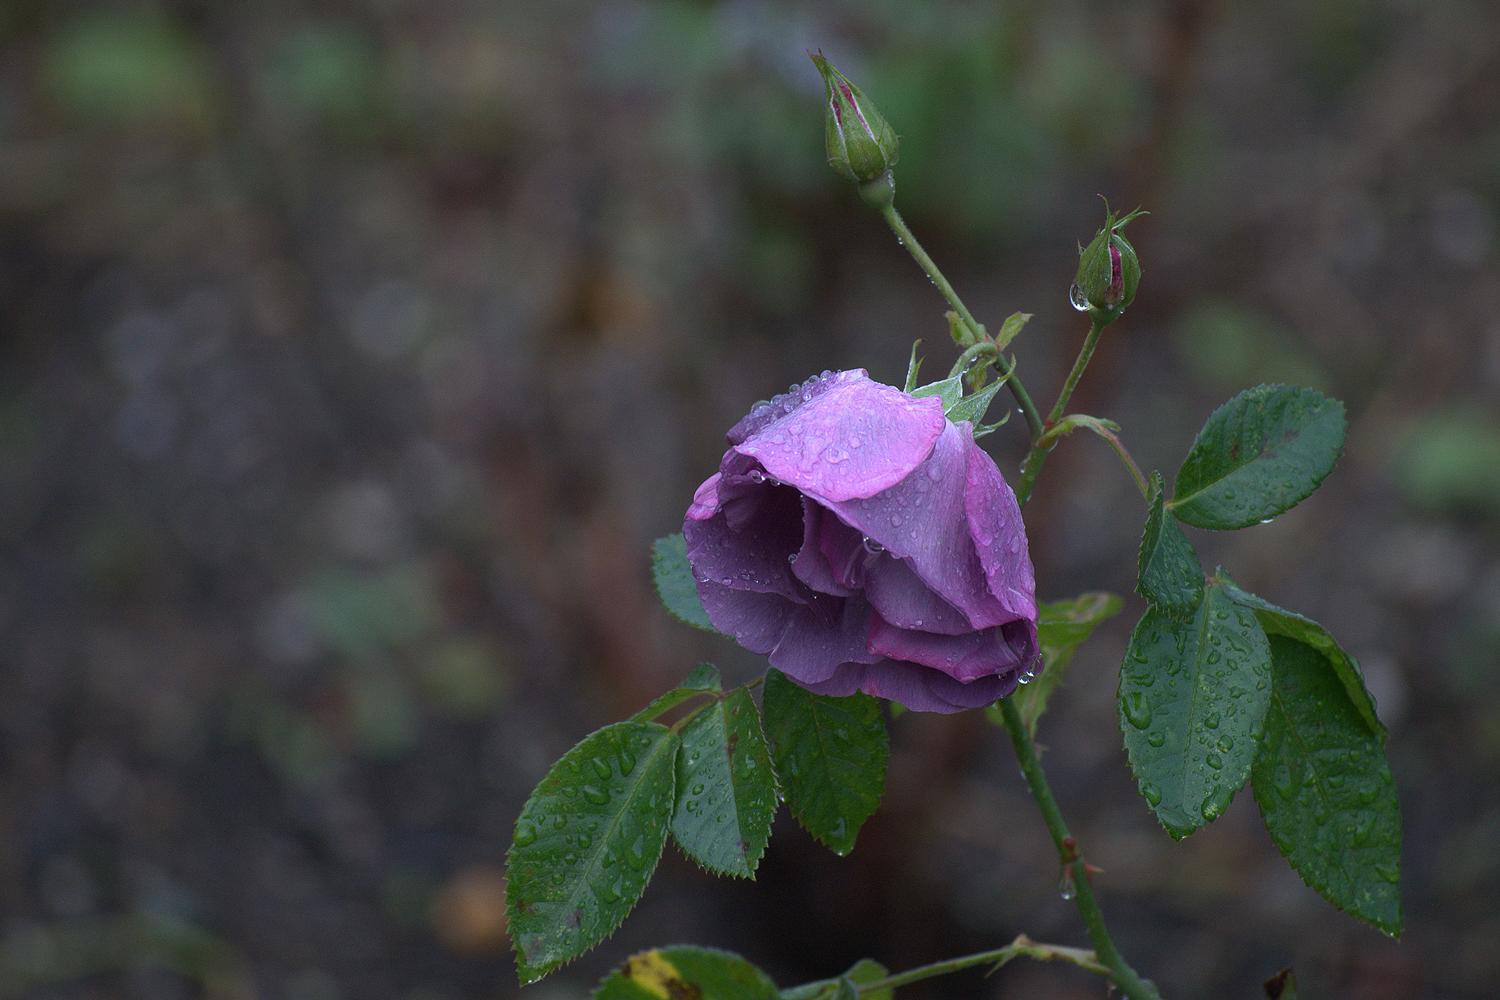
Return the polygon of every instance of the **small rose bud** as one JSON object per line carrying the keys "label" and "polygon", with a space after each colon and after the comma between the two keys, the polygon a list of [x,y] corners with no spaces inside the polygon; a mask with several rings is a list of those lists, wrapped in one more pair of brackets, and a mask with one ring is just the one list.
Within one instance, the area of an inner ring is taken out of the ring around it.
{"label": "small rose bud", "polygon": [[827,89],[828,109],[825,121],[826,147],[830,166],[844,177],[861,184],[882,180],[898,158],[898,139],[894,132],[869,99],[820,54],[810,56],[824,79]]}
{"label": "small rose bud", "polygon": [[1081,311],[1089,311],[1096,321],[1112,323],[1134,299],[1141,274],[1139,262],[1133,247],[1119,231],[1143,211],[1137,210],[1118,220],[1107,210],[1106,223],[1087,247],[1082,249],[1072,295],[1073,305]]}

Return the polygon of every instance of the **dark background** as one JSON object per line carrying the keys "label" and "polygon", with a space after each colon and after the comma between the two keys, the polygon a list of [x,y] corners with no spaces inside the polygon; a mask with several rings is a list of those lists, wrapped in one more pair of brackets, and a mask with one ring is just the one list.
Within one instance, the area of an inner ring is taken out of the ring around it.
{"label": "dark background", "polygon": [[[1151,210],[1130,229],[1145,269],[1137,303],[1107,335],[1074,407],[1118,420],[1138,461],[1171,472],[1214,405],[1261,380],[1293,380],[1343,397],[1352,419],[1344,461],[1316,496],[1272,524],[1225,536],[1189,530],[1208,567],[1222,561],[1240,584],[1323,622],[1361,659],[1385,720],[1404,812],[1406,937],[1399,945],[1339,913],[1299,881],[1275,852],[1246,793],[1208,830],[1174,844],[1135,798],[1114,715],[1115,670],[1139,597],[1082,652],[1039,737],[1123,951],[1172,998],[1257,996],[1262,979],[1294,963],[1306,997],[1489,997],[1500,993],[1500,121],[1500,11],[1484,0],[921,3],[914,0],[680,2],[444,0],[86,3],[0,3],[0,997],[453,1000],[518,995],[503,929],[503,856],[520,803],[553,760],[594,727],[624,717],[709,657],[737,682],[761,669],[754,659],[667,619],[649,589],[648,545],[671,530],[749,404],[825,368],[861,367],[896,382],[917,336],[937,374],[951,362],[941,299],[877,219],[822,162],[821,83],[804,51],[820,48],[885,109],[903,141],[896,202],[984,322],[1035,313],[1015,349],[1031,394],[1047,405],[1085,329],[1066,297],[1077,254],[1111,205]],[[833,974],[865,954],[898,968],[1004,943],[1019,932],[1069,945],[1085,941],[1003,735],[974,714],[898,718],[885,803],[848,859],[835,859],[783,817],[755,884],[713,879],[670,849],[640,907],[603,947],[520,996],[572,999],[636,948],[683,941],[738,949],[785,984]],[[1054,453],[1027,513],[1043,599],[1103,588],[1129,595],[1144,503],[1104,445],[1080,435]],[[1077,970],[1018,962],[987,980],[974,973],[913,987],[902,996],[1101,997],[1102,982]],[[987,441],[1009,475],[1025,443],[1017,420]]]}

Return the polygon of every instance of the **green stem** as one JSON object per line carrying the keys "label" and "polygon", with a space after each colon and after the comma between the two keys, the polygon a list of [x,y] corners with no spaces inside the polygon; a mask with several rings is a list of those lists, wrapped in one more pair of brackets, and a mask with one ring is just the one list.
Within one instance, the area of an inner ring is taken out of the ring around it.
{"label": "green stem", "polygon": [[[891,202],[880,206],[881,213],[899,240],[937,287],[967,327],[972,337],[976,340],[983,336],[982,329],[935,263],[921,246]],[[1013,365],[998,351],[993,363],[1002,376],[1008,376],[1008,387],[1026,420],[1033,441],[1043,432],[1044,428],[1039,412],[1019,379],[1015,377]]]}
{"label": "green stem", "polygon": [[[1095,319],[1048,418],[1045,427],[1049,427],[1064,416],[1068,403],[1083,373],[1092,357],[1105,325]],[[1023,508],[1029,498],[1043,463],[1056,441],[1043,441],[1044,429],[1033,433],[1033,444],[1022,465],[1022,471],[1016,490],[1018,502]]]}
{"label": "green stem", "polygon": [[1022,933],[1007,947],[972,954],[923,966],[876,980],[858,984],[858,993],[865,994],[897,987],[981,965],[992,965],[992,971],[1018,957],[1029,957],[1041,961],[1056,960],[1064,961],[1107,977],[1111,972],[1097,961],[1093,952],[1083,949],[1035,942]]}
{"label": "green stem", "polygon": [[1035,746],[1012,699],[1008,697],[1000,700],[999,705],[1004,723],[1013,743],[1023,774],[1057,848],[1060,861],[1066,869],[1075,891],[1074,901],[1084,924],[1098,962],[1107,968],[1109,977],[1125,996],[1135,1000],[1162,1000],[1157,990],[1132,969],[1112,942],[1091,886],[1089,873],[1056,803],[1036,753]]}

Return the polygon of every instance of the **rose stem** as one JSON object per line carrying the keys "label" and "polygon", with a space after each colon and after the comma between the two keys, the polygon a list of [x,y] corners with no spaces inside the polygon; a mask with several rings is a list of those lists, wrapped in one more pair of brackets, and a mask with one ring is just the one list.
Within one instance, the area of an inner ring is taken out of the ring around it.
{"label": "rose stem", "polygon": [[[1064,863],[1069,866],[1076,891],[1074,899],[1100,962],[1109,969],[1111,979],[1130,1000],[1160,1000],[1160,994],[1131,968],[1113,944],[1089,882],[1089,876],[1054,799],[1031,740],[1012,701],[1006,697],[998,702],[1026,779]],[[1002,375],[1027,422],[1033,442],[1017,492],[1018,503],[1024,507],[1049,446],[1036,445],[1046,429],[1038,410],[1003,354],[997,353],[994,363]],[[981,336],[978,323],[890,202],[881,206],[881,213],[897,237],[953,307],[976,340]],[[1049,424],[1060,418],[1096,346],[1104,325],[1094,322],[1048,420]],[[949,962],[930,975],[966,967]],[[967,964],[979,964],[981,960],[956,959]],[[902,975],[911,976],[931,967],[924,967]],[[889,980],[881,980],[881,985],[899,985]]]}
{"label": "rose stem", "polygon": [[1017,957],[1024,956],[1043,961],[1052,960],[1064,961],[1107,977],[1111,971],[1098,962],[1093,952],[1084,949],[1034,942],[1023,934],[1009,945],[999,949],[976,953],[919,967],[897,974],[857,985],[858,992],[863,994],[886,990],[980,965],[989,964],[996,968]]}
{"label": "rose stem", "polygon": [[[1093,354],[1105,325],[1095,319],[1092,324],[1073,366],[1046,421],[1045,427],[1049,428],[1063,417],[1068,402]],[[1023,508],[1031,494],[1035,481],[1047,454],[1056,442],[1042,440],[1042,433],[1034,434],[1031,449],[1023,462],[1021,476],[1016,488],[1018,502]]]}
{"label": "rose stem", "polygon": [[[968,328],[972,338],[977,341],[982,335],[980,326],[941,271],[922,247],[892,203],[885,203],[879,210],[901,243],[938,288]],[[1006,384],[1025,418],[1033,441],[1042,434],[1044,426],[1038,410],[1003,353],[997,351],[993,363],[1002,376],[1009,376]]]}
{"label": "rose stem", "polygon": [[1133,970],[1116,948],[1107,930],[1102,913],[1092,892],[1089,873],[1054,799],[1032,742],[1012,698],[1008,697],[998,701],[1002,717],[1013,744],[1024,776],[1058,850],[1060,860],[1068,870],[1075,892],[1074,900],[1094,949],[1097,960],[1109,970],[1109,977],[1124,995],[1135,1000],[1161,1000],[1159,993]]}

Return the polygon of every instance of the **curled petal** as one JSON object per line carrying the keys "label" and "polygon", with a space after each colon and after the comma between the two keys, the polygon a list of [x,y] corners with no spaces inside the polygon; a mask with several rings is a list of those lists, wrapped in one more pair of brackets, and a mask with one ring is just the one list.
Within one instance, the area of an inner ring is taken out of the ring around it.
{"label": "curled petal", "polygon": [[824,375],[814,384],[770,402],[765,413],[755,412],[730,433],[735,452],[756,458],[770,475],[819,500],[836,501],[872,496],[900,482],[927,457],[946,424],[941,401],[935,397],[917,399],[869,379],[861,369]]}
{"label": "curled petal", "polygon": [[805,686],[825,681],[844,664],[871,664],[881,658],[870,650],[865,639],[871,614],[869,604],[856,597],[840,601],[841,613],[832,621],[821,618],[810,608],[802,608],[792,614],[776,647],[770,650],[768,658],[773,666]]}
{"label": "curled petal", "polygon": [[1028,550],[1024,523],[1014,494],[989,456],[970,439],[971,459],[968,463],[964,503],[966,518],[988,586],[986,588],[1013,617],[1035,621],[1037,614],[1033,565]]}
{"label": "curled petal", "polygon": [[937,669],[965,684],[982,676],[1013,673],[1019,675],[1032,662],[1034,645],[1028,645],[1025,628],[1016,623],[955,635],[947,635],[897,627],[876,615],[871,624],[869,642],[871,650],[894,660],[910,662]]}
{"label": "curled petal", "polygon": [[[1015,502],[993,462],[973,441],[970,425],[964,422],[946,425],[929,458],[901,482],[876,496],[828,504],[838,517],[897,557],[905,559],[921,580],[945,601],[962,611],[974,629],[1007,623],[1021,613],[992,594],[970,527],[968,513],[969,480],[975,466],[988,466],[1014,506]],[[992,484],[986,472],[979,473],[986,488]]]}

